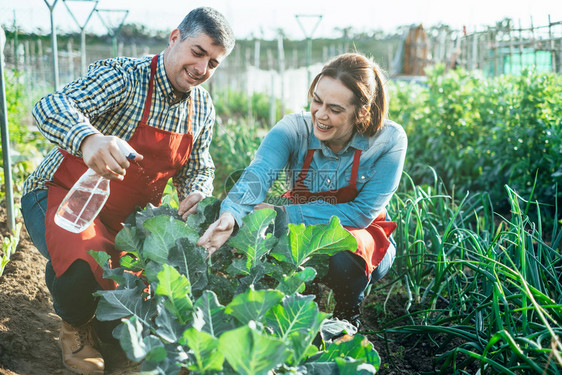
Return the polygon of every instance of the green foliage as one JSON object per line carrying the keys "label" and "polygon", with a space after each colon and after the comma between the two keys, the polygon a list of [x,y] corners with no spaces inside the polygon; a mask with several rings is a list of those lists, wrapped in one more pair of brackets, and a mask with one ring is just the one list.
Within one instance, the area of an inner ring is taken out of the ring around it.
{"label": "green foliage", "polygon": [[[23,83],[23,75],[16,71],[7,71],[4,76],[5,80],[8,128],[10,144],[10,153],[12,165],[12,173],[14,184],[14,189],[16,194],[20,192],[25,179],[33,169],[36,163],[46,149],[48,142],[38,136],[38,133],[31,130],[26,123],[26,119],[31,111],[30,106],[29,93]],[[4,196],[4,173],[0,174],[0,197]],[[3,148],[0,151],[0,167],[3,167]]]}
{"label": "green foliage", "polygon": [[488,191],[497,209],[509,209],[509,204],[504,195],[504,185],[508,185],[528,199],[532,197],[546,203],[562,200],[562,192],[555,190],[562,180],[562,76],[554,74],[539,74],[531,70],[524,70],[520,76],[505,75],[494,79],[481,78],[477,73],[460,70],[445,72],[442,65],[427,71],[428,80],[425,86],[399,83],[391,87],[390,113],[392,118],[403,124],[408,135],[409,146],[405,169],[417,185],[431,184],[432,178],[427,179],[427,166],[433,167],[449,191]]}
{"label": "green foliage", "polygon": [[107,253],[89,252],[104,269],[104,277],[114,280],[120,285],[114,290],[97,292],[100,299],[96,315],[99,320],[123,319],[114,332],[130,360],[141,362],[140,370],[177,375],[183,367],[200,374],[267,374],[272,373],[303,374],[321,370],[325,374],[351,373],[374,374],[380,365],[380,359],[372,345],[361,335],[356,335],[352,341],[344,343],[333,341],[333,333],[356,332],[352,326],[343,321],[327,319],[329,315],[319,311],[313,295],[305,296],[296,293],[317,274],[310,266],[318,254],[330,255],[357,245],[353,236],[343,229],[335,216],[329,224],[306,227],[293,226],[278,238],[274,236],[275,211],[268,209],[258,210],[247,216],[237,234],[209,258],[205,250],[195,245],[200,233],[219,215],[219,200],[207,198],[198,205],[198,213],[189,217],[187,223],[180,220],[170,206],[152,207],[133,213],[116,237],[115,247],[127,253],[119,268],[109,269]]}
{"label": "green foliage", "polygon": [[260,144],[262,135],[256,125],[249,122],[242,121],[238,123],[228,123],[225,125],[217,125],[214,132],[213,139],[210,149],[215,165],[214,195],[219,198],[223,198],[230,190],[243,171],[250,163],[253,159],[254,155]]}
{"label": "green foliage", "polygon": [[22,223],[18,223],[14,229],[12,236],[4,237],[2,243],[2,247],[0,253],[0,278],[4,271],[5,267],[10,260],[12,255],[16,252],[17,246],[19,242]]}
{"label": "green foliage", "polygon": [[[239,92],[229,89],[214,93],[213,100],[217,115],[222,119],[221,123],[232,121],[239,121],[242,119],[251,119],[250,121],[261,127],[269,128],[276,124],[270,123],[271,103],[271,97],[264,93],[254,93],[250,96],[244,92]],[[281,103],[280,99],[274,98],[274,103],[275,119],[279,119],[281,115]]]}
{"label": "green foliage", "polygon": [[393,270],[397,273],[394,282],[402,280],[410,297],[405,316],[410,324],[387,327],[386,335],[400,334],[406,337],[427,338],[427,342],[434,346],[436,371],[443,374],[460,373],[479,366],[482,373],[531,373],[560,374],[562,342],[562,258],[559,250],[562,243],[562,234],[559,223],[554,223],[552,228],[544,228],[540,213],[537,221],[531,220],[529,213],[534,205],[536,212],[548,212],[547,208],[525,200],[510,188],[506,188],[511,215],[503,217],[495,213],[489,195],[485,193],[467,195],[460,203],[446,194],[442,183],[435,180],[434,185],[416,186],[407,178],[401,186],[400,191],[392,200],[390,210],[398,224],[395,234],[397,245],[397,259]]}

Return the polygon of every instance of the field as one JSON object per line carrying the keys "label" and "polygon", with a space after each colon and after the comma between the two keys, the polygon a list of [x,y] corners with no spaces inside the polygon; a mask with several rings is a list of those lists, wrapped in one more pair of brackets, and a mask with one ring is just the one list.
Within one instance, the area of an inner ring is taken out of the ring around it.
{"label": "field", "polygon": [[[407,162],[401,185],[388,208],[398,227],[394,235],[397,242],[397,258],[391,273],[371,287],[361,313],[364,326],[355,338],[367,337],[369,344],[359,340],[345,345],[362,347],[363,357],[341,352],[340,368],[354,368],[360,363],[383,374],[497,374],[560,374],[562,370],[562,265],[561,194],[559,190],[562,174],[562,84],[560,76],[524,71],[521,75],[487,79],[463,70],[448,72],[440,66],[428,72],[427,80],[421,84],[392,83],[391,118],[404,125],[409,139]],[[98,316],[129,317],[123,328],[129,336],[121,341],[129,357],[143,362],[143,370],[168,368],[176,353],[168,343],[174,343],[188,359],[197,352],[201,361],[187,360],[189,366],[214,374],[216,355],[205,349],[223,348],[231,342],[244,343],[249,336],[269,346],[265,361],[279,373],[294,373],[299,366],[314,368],[316,359],[331,357],[340,343],[329,339],[320,352],[308,357],[295,342],[312,342],[317,332],[312,329],[325,315],[295,293],[322,268],[322,256],[336,251],[347,239],[334,222],[327,227],[306,229],[311,236],[317,231],[333,231],[335,242],[306,248],[312,259],[296,257],[282,241],[259,235],[275,221],[269,212],[254,216],[250,225],[228,244],[235,257],[196,263],[186,269],[175,263],[180,254],[189,254],[196,261],[200,255],[193,245],[193,237],[213,218],[215,203],[207,202],[199,216],[187,223],[189,230],[173,220],[173,210],[166,206],[141,211],[122,233],[119,244],[133,255],[123,269],[145,270],[135,278],[113,274],[122,284],[117,292],[102,293]],[[57,342],[59,319],[54,313],[43,279],[45,262],[29,240],[24,227],[17,246],[0,278],[0,372],[11,375],[64,373]],[[215,195],[220,198],[228,190],[237,171],[248,164],[266,129],[243,118],[246,111],[227,106],[217,93],[218,107],[236,121],[222,120],[217,129],[212,151],[217,168]],[[276,314],[285,314],[280,303],[306,303],[311,329],[291,332],[300,340],[291,341],[274,329],[257,329],[249,321],[267,326]],[[10,130],[22,158],[16,162],[16,191],[32,166],[32,156],[43,153],[45,144],[19,125]],[[215,336],[192,329],[194,306],[209,305],[216,295],[215,313],[204,317],[209,321],[229,315],[235,318]],[[140,369],[125,360],[125,352],[108,345],[108,373],[121,374]],[[329,313],[333,307],[330,291],[322,287],[317,299],[321,311]],[[272,311],[243,313],[237,307],[261,299]],[[14,118],[24,121],[17,99],[21,88],[11,85]],[[152,294],[134,293],[125,299],[119,294],[134,291],[139,282],[155,286]],[[242,364],[221,351],[226,368],[245,374]],[[5,211],[0,212],[2,240],[9,240]],[[134,307],[124,313],[114,306],[115,301]],[[174,204],[173,190],[168,189],[165,204]],[[195,343],[209,345],[195,353]],[[207,278],[193,278],[193,269]],[[283,276],[271,264],[283,268]],[[162,326],[162,320],[178,322]],[[293,227],[291,236],[301,233]],[[272,196],[283,190],[277,186]]]}
{"label": "field", "polygon": [[[16,375],[71,374],[63,366],[58,345],[58,332],[60,328],[60,319],[54,312],[50,295],[44,281],[44,269],[46,261],[36,249],[25,231],[23,231],[15,254],[6,268],[5,273],[0,280],[0,352],[0,373],[4,375]],[[393,363],[379,371],[379,374],[417,373],[431,370],[433,352],[428,345],[418,344],[412,338],[401,345],[387,342],[375,335],[368,335],[369,339],[374,343],[384,363]],[[383,325],[383,321],[396,319],[401,315],[407,298],[404,294],[395,294],[388,305],[387,315],[383,317],[374,312],[368,311],[363,319],[366,330],[378,331]],[[103,353],[106,359],[107,369],[106,373],[117,375],[130,373],[135,369],[118,347],[106,345]],[[380,292],[371,294],[365,304],[382,305],[387,297],[385,293]],[[8,237],[9,233],[6,223],[6,211],[0,208],[0,235]]]}

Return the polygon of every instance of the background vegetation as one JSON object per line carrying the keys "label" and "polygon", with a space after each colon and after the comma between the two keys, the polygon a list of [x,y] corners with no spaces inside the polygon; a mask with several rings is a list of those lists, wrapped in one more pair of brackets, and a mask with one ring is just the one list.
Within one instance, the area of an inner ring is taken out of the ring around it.
{"label": "background vegetation", "polygon": [[[391,300],[400,292],[406,293],[408,300],[401,317],[382,321],[380,328],[369,335],[397,342],[413,337],[430,345],[436,354],[432,365],[435,372],[465,374],[480,369],[482,373],[533,373],[560,374],[562,365],[561,351],[562,317],[561,194],[558,189],[562,176],[562,84],[560,76],[525,70],[521,76],[502,76],[494,79],[461,70],[447,72],[440,66],[428,71],[428,80],[422,84],[390,81],[391,101],[391,119],[403,124],[409,139],[407,162],[401,186],[388,209],[399,225],[395,234],[398,256],[390,275],[383,280],[384,284],[373,286],[371,293],[386,292]],[[216,104],[222,119],[217,125],[212,153],[217,167],[216,193],[218,197],[228,190],[229,175],[246,167],[267,128],[259,119],[247,120],[247,98],[236,102],[237,93],[230,93],[227,105],[218,94]],[[10,134],[14,151],[22,157],[14,158],[16,174],[16,195],[20,194],[23,180],[33,167],[33,158],[46,150],[44,141],[24,124],[24,119],[30,110],[16,75],[8,75]],[[375,311],[384,317],[386,306],[366,304],[363,312]],[[254,105],[260,108],[258,95]]]}

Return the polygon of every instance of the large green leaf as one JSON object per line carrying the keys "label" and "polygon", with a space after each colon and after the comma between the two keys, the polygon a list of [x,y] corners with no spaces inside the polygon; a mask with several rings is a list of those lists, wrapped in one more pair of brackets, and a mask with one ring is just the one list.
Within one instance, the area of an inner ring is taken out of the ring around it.
{"label": "large green leaf", "polygon": [[137,233],[137,228],[135,227],[125,226],[122,230],[118,232],[115,238],[115,248],[118,250],[124,251],[132,254],[138,257],[139,256],[139,252],[142,246],[142,242],[140,237]]}
{"label": "large green leaf", "polygon": [[263,279],[266,272],[263,262],[253,267],[250,274],[246,276],[239,279],[239,283],[235,291],[235,294],[240,294],[244,293],[251,287],[259,289],[270,289],[268,285],[263,285]]}
{"label": "large green leaf", "polygon": [[376,374],[377,371],[380,365],[375,366],[369,363],[366,363],[362,360],[357,360],[353,358],[349,357],[343,358],[339,357],[334,359],[334,363],[335,362],[338,368],[338,375],[363,375]]}
{"label": "large green leaf", "polygon": [[283,341],[277,338],[265,335],[246,325],[242,327],[223,333],[219,339],[219,349],[230,365],[238,374],[245,375],[264,375],[285,361],[289,353]]}
{"label": "large green leaf", "polygon": [[123,321],[124,327],[120,331],[120,336],[119,338],[121,346],[129,359],[133,361],[138,362],[145,358],[148,352],[147,348],[143,340],[142,332],[143,330],[143,326],[141,322],[134,317]]}
{"label": "large green leaf", "polygon": [[182,275],[174,268],[168,264],[164,264],[162,269],[158,274],[158,283],[155,290],[156,295],[166,296],[167,300],[165,304],[166,308],[182,323],[185,324],[188,320],[193,306],[189,295],[191,290],[189,281],[186,277]]}
{"label": "large green leaf", "polygon": [[208,253],[202,248],[197,246],[187,238],[182,238],[177,241],[177,246],[172,247],[170,250],[167,263],[176,267],[178,267],[180,273],[188,278],[194,295],[199,295],[202,290],[208,285],[206,257]]}
{"label": "large green leaf", "polygon": [[168,255],[171,248],[176,245],[176,241],[181,238],[189,238],[194,244],[199,237],[197,233],[191,229],[182,221],[169,216],[162,215],[146,219],[143,224],[144,228],[149,231],[143,244],[142,257],[150,259],[162,264],[167,262]]}
{"label": "large green leaf", "polygon": [[341,251],[350,250],[354,251],[357,247],[357,243],[354,237],[346,230],[342,227],[338,218],[333,215],[328,225],[314,225],[310,226],[289,224],[290,232],[290,241],[291,256],[293,263],[297,266],[302,266],[312,255],[319,254],[332,255]]}
{"label": "large green leaf", "polygon": [[296,294],[284,298],[281,304],[274,306],[267,312],[266,317],[267,325],[272,328],[275,334],[284,339],[287,339],[291,333],[296,331],[307,332],[311,330],[319,330],[323,320],[329,315],[319,312],[317,304],[314,301],[314,296],[310,295],[305,296]]}
{"label": "large green leaf", "polygon": [[250,287],[246,293],[240,294],[233,298],[232,302],[226,306],[225,312],[233,316],[243,324],[246,324],[251,321],[261,321],[269,309],[281,302],[284,296],[280,291],[274,290],[261,290],[257,291]]}
{"label": "large green leaf", "polygon": [[228,244],[246,255],[247,261],[246,269],[249,271],[255,266],[262,256],[269,252],[275,245],[278,239],[271,233],[266,233],[267,230],[274,221],[276,214],[274,210],[270,209],[263,209],[254,211],[243,218],[243,224],[237,234],[227,242]]}
{"label": "large green leaf", "polygon": [[[342,372],[346,369],[345,373],[352,373],[348,367],[350,365],[346,362],[350,362],[354,363],[350,366],[356,370],[358,366],[364,363],[374,366],[375,373],[380,366],[380,358],[372,343],[363,335],[358,334],[353,336],[351,340],[347,341],[334,341],[327,349],[317,360],[320,362],[332,362],[338,359],[338,366]],[[354,360],[346,361],[341,361],[341,359],[349,358],[348,357]]]}
{"label": "large green leaf", "polygon": [[201,233],[212,223],[218,218],[220,210],[221,201],[216,198],[212,197],[207,197],[197,203],[197,212],[188,216],[186,223],[190,228],[197,232]]}
{"label": "large green leaf", "polygon": [[168,310],[164,305],[166,301],[163,298],[158,301],[157,308],[157,314],[155,319],[154,319],[156,327],[155,331],[156,335],[166,342],[177,342],[181,337],[185,329],[185,325],[180,323],[176,317],[170,312]]}
{"label": "large green leaf", "polygon": [[142,237],[146,232],[146,230],[144,226],[144,222],[149,219],[159,216],[164,216],[177,219],[181,219],[177,213],[177,210],[168,205],[161,205],[157,207],[149,203],[144,209],[137,212],[134,217],[135,221],[134,222],[137,229],[138,235]]}
{"label": "large green leaf", "polygon": [[96,318],[102,321],[106,321],[115,320],[127,317],[134,316],[143,324],[147,327],[152,326],[152,319],[156,312],[156,306],[154,301],[149,299],[145,301],[142,297],[143,289],[137,285],[135,288],[110,290],[106,291],[102,290],[96,292],[95,295],[101,297],[98,303],[96,314]]}
{"label": "large green leaf", "polygon": [[200,312],[200,315],[194,320],[194,326],[199,330],[204,331],[215,337],[219,337],[224,332],[233,328],[232,320],[231,316],[225,313],[225,307],[220,304],[215,293],[212,291],[208,290],[203,293],[203,295],[195,302],[194,307],[196,311]]}
{"label": "large green leaf", "polygon": [[316,273],[315,269],[310,267],[306,267],[301,271],[293,274],[289,276],[285,276],[282,282],[280,282],[276,289],[282,291],[285,295],[289,295],[293,294],[297,292],[302,292],[305,287],[305,283],[310,282],[316,277]]}
{"label": "large green leaf", "polygon": [[282,303],[271,308],[266,315],[266,320],[267,324],[274,332],[278,336],[287,342],[294,343],[290,347],[293,354],[293,364],[298,364],[303,356],[307,353],[309,345],[311,345],[318,332],[324,320],[329,315],[318,311],[318,305],[314,301],[314,296],[304,296],[296,294],[285,298]]}
{"label": "large green leaf", "polygon": [[203,374],[210,372],[222,370],[224,360],[224,356],[221,352],[217,350],[219,343],[219,339],[205,332],[198,331],[194,328],[189,328],[184,333],[180,343],[181,344],[189,347],[190,351],[190,355],[194,358],[194,363],[188,367],[188,369]]}

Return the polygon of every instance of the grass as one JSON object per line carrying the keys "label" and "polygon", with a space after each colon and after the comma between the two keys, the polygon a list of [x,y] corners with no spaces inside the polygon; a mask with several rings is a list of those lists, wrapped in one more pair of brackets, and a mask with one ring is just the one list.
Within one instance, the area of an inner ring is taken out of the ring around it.
{"label": "grass", "polygon": [[[392,282],[404,288],[410,296],[403,317],[387,324],[382,335],[401,337],[422,337],[434,346],[437,354],[435,360],[436,372],[462,374],[477,366],[482,373],[517,374],[522,373],[560,374],[562,366],[562,257],[558,249],[562,240],[562,233],[557,224],[547,232],[542,227],[541,206],[538,202],[526,201],[506,185],[506,192],[510,205],[509,214],[503,216],[495,213],[486,193],[467,195],[457,203],[435,176],[435,184],[431,186],[415,186],[406,175],[401,190],[392,201],[390,211],[399,225],[394,235],[398,246]],[[539,213],[537,221],[530,221],[528,214],[532,207]],[[399,325],[398,320],[410,322],[406,325]]]}

